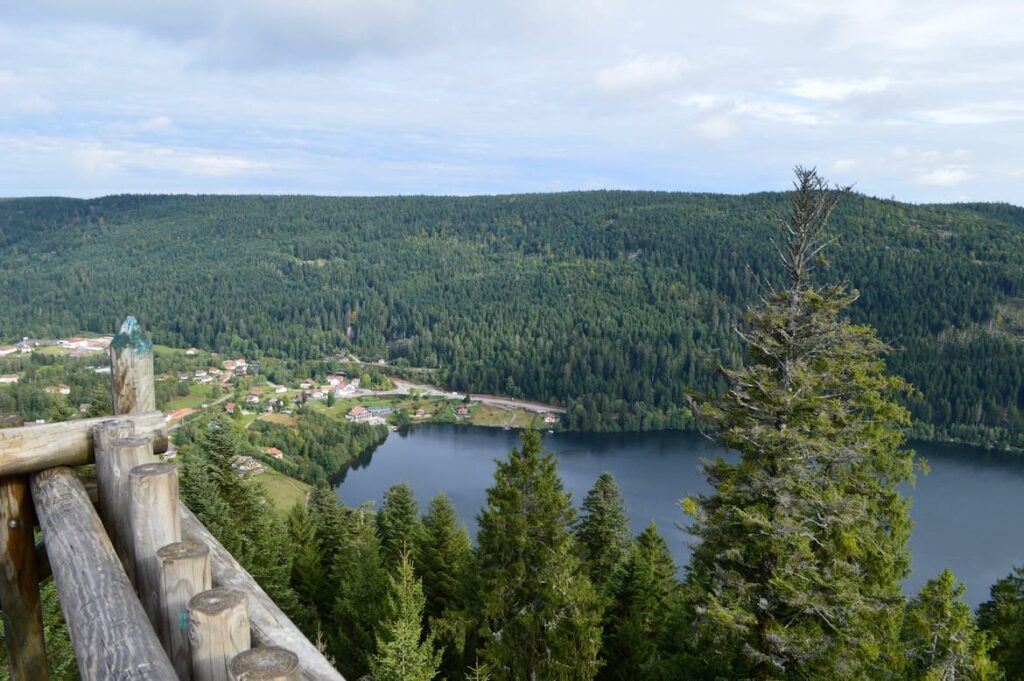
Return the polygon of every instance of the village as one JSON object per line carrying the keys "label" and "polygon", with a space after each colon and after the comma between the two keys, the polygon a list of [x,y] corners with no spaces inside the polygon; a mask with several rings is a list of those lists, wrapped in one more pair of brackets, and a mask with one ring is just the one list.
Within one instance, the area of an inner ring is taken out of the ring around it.
{"label": "village", "polygon": [[[168,429],[172,431],[191,418],[216,409],[238,420],[243,429],[258,420],[292,426],[300,410],[316,410],[352,423],[388,427],[392,431],[420,424],[441,423],[506,428],[560,429],[561,408],[496,396],[481,396],[445,391],[437,386],[387,377],[386,386],[366,387],[359,376],[341,371],[320,375],[318,380],[310,376],[277,384],[261,373],[259,361],[236,356],[228,358],[192,347],[186,349],[154,346],[158,374],[154,377]],[[36,353],[72,359],[96,359],[87,367],[96,374],[110,373],[107,357],[112,336],[72,337],[58,339],[23,339],[17,343],[0,345],[0,369],[6,357],[23,357]],[[40,386],[47,395],[61,396],[80,417],[92,415],[92,402],[71,400],[82,392],[62,381]],[[237,456],[232,464],[239,476],[250,477],[267,472],[267,464],[251,456]],[[0,373],[0,389],[23,380],[20,373]],[[270,459],[284,460],[288,453],[277,447],[267,447],[262,453]],[[172,446],[164,456],[174,459],[177,450]],[[45,423],[46,419],[33,419],[28,425]],[[373,366],[384,367],[384,359]]]}

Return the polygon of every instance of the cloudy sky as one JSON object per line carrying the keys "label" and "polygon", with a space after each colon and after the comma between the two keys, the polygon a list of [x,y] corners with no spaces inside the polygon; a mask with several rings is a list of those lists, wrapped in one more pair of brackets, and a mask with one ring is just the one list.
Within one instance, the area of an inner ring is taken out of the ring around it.
{"label": "cloudy sky", "polygon": [[0,17],[0,195],[97,195],[126,192],[381,194],[467,194],[605,188],[634,188],[735,193],[787,187],[793,164],[815,165],[836,182],[853,183],[864,193],[913,201],[1002,200],[1024,205],[1024,3],[1017,0],[751,0],[205,0],[34,0],[6,5]]}

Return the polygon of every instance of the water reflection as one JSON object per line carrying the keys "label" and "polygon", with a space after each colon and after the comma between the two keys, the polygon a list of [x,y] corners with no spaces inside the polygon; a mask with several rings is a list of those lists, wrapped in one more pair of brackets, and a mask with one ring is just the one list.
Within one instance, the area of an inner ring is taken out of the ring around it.
{"label": "water reflection", "polygon": [[[914,448],[931,463],[932,472],[905,491],[913,497],[912,515],[916,524],[911,540],[914,572],[906,586],[912,592],[948,565],[967,586],[967,599],[973,606],[987,598],[989,586],[1024,558],[1024,457],[966,447],[913,443]],[[544,447],[558,453],[560,477],[578,504],[602,471],[612,472],[622,490],[635,533],[654,520],[681,567],[688,561],[691,539],[677,526],[687,520],[677,504],[682,497],[707,491],[708,487],[699,469],[700,459],[729,454],[712,442],[694,433],[667,432],[618,434],[569,433],[544,436]],[[391,433],[386,442],[363,457],[337,479],[338,491],[347,504],[357,505],[365,501],[379,501],[389,485],[404,481],[414,487],[422,509],[437,492],[449,494],[461,519],[475,536],[476,515],[485,502],[485,489],[493,483],[494,462],[519,445],[519,433],[494,429],[436,425],[416,428],[406,433]]]}

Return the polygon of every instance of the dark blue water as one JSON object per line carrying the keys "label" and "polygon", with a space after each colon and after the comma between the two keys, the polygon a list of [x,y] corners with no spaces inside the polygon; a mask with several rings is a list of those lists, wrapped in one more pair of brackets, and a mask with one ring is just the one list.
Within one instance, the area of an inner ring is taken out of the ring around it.
{"label": "dark blue water", "polygon": [[[909,491],[914,500],[912,512],[916,525],[912,538],[913,573],[906,586],[912,593],[948,565],[967,587],[966,599],[973,607],[987,598],[990,585],[1024,560],[1024,457],[986,452],[975,448],[914,443],[915,449],[931,463],[931,473]],[[723,451],[713,443],[693,433],[662,432],[619,434],[569,433],[544,436],[544,446],[558,454],[560,476],[578,504],[602,471],[612,472],[625,497],[633,531],[640,532],[652,519],[669,544],[679,565],[686,565],[691,538],[676,525],[687,521],[678,503],[682,497],[709,489],[698,468],[700,459]],[[337,493],[350,505],[380,500],[387,487],[402,481],[413,486],[423,510],[433,495],[444,490],[453,501],[460,517],[475,534],[476,515],[485,502],[485,489],[493,483],[494,462],[519,444],[519,433],[497,429],[434,425],[417,428],[406,434],[391,433],[386,442],[354,465],[341,480]]]}

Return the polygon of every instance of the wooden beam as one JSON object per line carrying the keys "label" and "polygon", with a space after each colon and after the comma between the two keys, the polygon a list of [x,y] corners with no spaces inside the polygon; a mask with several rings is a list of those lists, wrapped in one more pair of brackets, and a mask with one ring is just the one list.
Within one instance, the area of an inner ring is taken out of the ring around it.
{"label": "wooden beam", "polygon": [[92,429],[96,426],[113,418],[119,421],[126,420],[131,423],[136,434],[152,434],[154,438],[154,452],[163,454],[167,449],[168,443],[164,415],[157,410],[144,413],[115,417],[102,417],[42,425],[0,429],[0,477],[21,474],[32,473],[56,466],[77,466],[95,462]]}
{"label": "wooden beam", "polygon": [[176,681],[176,676],[103,528],[102,524],[74,470],[67,467],[57,467],[31,476],[31,487],[36,510],[44,536],[62,609],[83,681]]}
{"label": "wooden beam", "polygon": [[300,677],[306,681],[344,681],[342,675],[325,659],[323,655],[282,611],[249,574],[184,504],[180,504],[182,534],[185,539],[202,543],[209,548],[214,586],[235,588],[245,592],[249,601],[249,619],[253,644],[259,646],[277,646],[291,651],[298,656],[300,667]]}
{"label": "wooden beam", "polygon": [[112,388],[112,403],[115,414],[127,414],[151,411],[155,409],[155,386],[153,372],[153,360],[152,341],[144,335],[135,317],[129,316],[124,321],[119,333],[115,336],[110,345]]}
{"label": "wooden beam", "polygon": [[47,671],[33,529],[34,523],[27,476],[11,476],[0,479],[0,569],[0,602],[3,606],[3,619],[11,680],[16,681],[48,681]]}

